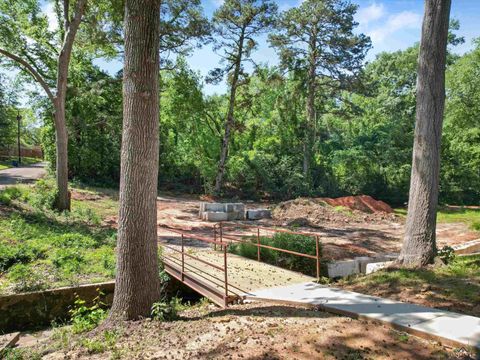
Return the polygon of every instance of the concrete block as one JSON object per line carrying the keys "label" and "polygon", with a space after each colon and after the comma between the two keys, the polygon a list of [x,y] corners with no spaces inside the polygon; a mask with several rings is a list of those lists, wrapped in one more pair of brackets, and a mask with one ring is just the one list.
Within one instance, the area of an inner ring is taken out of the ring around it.
{"label": "concrete block", "polygon": [[245,220],[245,212],[226,212],[228,220],[230,221],[235,220]]}
{"label": "concrete block", "polygon": [[242,203],[226,203],[225,206],[225,210],[223,211],[230,212],[245,212],[245,205]]}
{"label": "concrete block", "polygon": [[228,213],[224,212],[217,212],[209,211],[205,211],[203,214],[203,220],[208,221],[214,222],[223,221],[227,221],[228,219]]}
{"label": "concrete block", "polygon": [[357,266],[357,272],[360,273],[365,273],[366,269],[366,265],[370,263],[375,261],[375,259],[371,257],[363,256],[365,257],[355,257],[354,260],[356,262]]}
{"label": "concrete block", "polygon": [[221,203],[207,203],[203,202],[205,203],[201,203],[201,211],[204,212],[225,212],[225,204]]}
{"label": "concrete block", "polygon": [[386,261],[382,262],[375,262],[366,264],[365,270],[365,274],[369,274],[378,271],[387,267],[393,263],[393,261]]}
{"label": "concrete block", "polygon": [[267,209],[250,209],[252,210],[247,210],[247,219],[252,220],[257,220],[267,218],[271,218],[271,211]]}
{"label": "concrete block", "polygon": [[330,263],[327,265],[328,277],[331,278],[343,277],[354,274],[358,273],[358,265],[356,261],[354,260],[348,260],[344,261],[338,261]]}

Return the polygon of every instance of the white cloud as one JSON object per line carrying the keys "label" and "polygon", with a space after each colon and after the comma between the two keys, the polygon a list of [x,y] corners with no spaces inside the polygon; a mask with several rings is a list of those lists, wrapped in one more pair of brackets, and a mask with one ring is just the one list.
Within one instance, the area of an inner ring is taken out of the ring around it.
{"label": "white cloud", "polygon": [[362,26],[367,26],[371,22],[379,19],[383,17],[386,13],[384,5],[382,3],[378,4],[375,2],[366,7],[360,7],[358,11],[355,16],[356,20]]}
{"label": "white cloud", "polygon": [[421,22],[422,18],[420,14],[410,11],[404,11],[397,14],[390,15],[387,20],[383,25],[366,32],[371,38],[374,45],[381,43],[391,35],[396,32],[401,30],[412,29],[417,29],[421,27]]}
{"label": "white cloud", "polygon": [[42,8],[42,12],[46,15],[49,23],[48,29],[51,31],[58,29],[58,23],[56,14],[52,2],[47,2]]}
{"label": "white cloud", "polygon": [[224,1],[222,0],[211,0],[214,6],[218,7],[222,5]]}

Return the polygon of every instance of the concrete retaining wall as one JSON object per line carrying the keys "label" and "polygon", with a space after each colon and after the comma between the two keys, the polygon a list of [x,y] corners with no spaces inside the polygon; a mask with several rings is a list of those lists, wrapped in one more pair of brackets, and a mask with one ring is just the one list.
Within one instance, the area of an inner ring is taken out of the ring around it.
{"label": "concrete retaining wall", "polygon": [[[53,320],[62,321],[70,318],[69,311],[73,306],[76,299],[76,295],[87,302],[87,305],[91,305],[93,301],[98,295],[98,289],[104,294],[100,300],[109,307],[112,303],[115,285],[114,281],[101,283],[82,285],[74,287],[67,287],[27,293],[0,296],[0,333],[36,328],[42,326],[50,325]],[[187,299],[198,299],[199,295],[176,279],[172,277],[162,295],[168,298],[175,296],[179,296]]]}
{"label": "concrete retaining wall", "polygon": [[102,283],[83,285],[76,287],[67,287],[42,291],[2,296],[0,298],[0,332],[7,332],[17,330],[22,330],[50,324],[54,320],[62,320],[68,318],[70,309],[74,304],[77,294],[81,299],[86,300],[88,304],[91,304],[94,298],[98,296],[98,288],[103,293],[102,302],[111,305],[113,299],[114,287],[114,281]]}

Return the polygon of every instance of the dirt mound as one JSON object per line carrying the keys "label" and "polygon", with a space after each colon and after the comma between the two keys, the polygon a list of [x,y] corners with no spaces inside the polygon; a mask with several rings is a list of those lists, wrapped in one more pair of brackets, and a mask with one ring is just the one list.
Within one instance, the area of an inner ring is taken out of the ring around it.
{"label": "dirt mound", "polygon": [[389,205],[382,201],[376,200],[370,196],[366,195],[362,195],[358,196],[349,196],[337,198],[319,198],[318,200],[323,201],[332,206],[342,206],[348,208],[352,210],[356,210],[367,213],[376,213],[380,212],[389,213],[393,213],[393,209]]}
{"label": "dirt mound", "polygon": [[[396,221],[396,217],[393,213],[393,210],[386,204],[367,196],[361,197],[347,197],[338,199],[320,198],[300,198],[280,203],[273,209],[272,214],[273,219],[282,224],[288,226],[290,222],[300,218],[304,219],[312,226],[321,225],[327,223],[334,224],[363,223],[361,222],[378,223]],[[307,226],[298,224],[297,226]],[[386,209],[384,211],[378,209]]]}

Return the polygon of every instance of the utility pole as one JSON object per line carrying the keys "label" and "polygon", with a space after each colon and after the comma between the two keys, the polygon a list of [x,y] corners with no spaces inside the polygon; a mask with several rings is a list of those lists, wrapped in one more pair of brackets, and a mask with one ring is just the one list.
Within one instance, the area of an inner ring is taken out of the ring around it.
{"label": "utility pole", "polygon": [[20,142],[21,124],[21,120],[22,118],[18,110],[17,116],[17,120],[18,128],[17,135],[18,153],[18,164],[21,165],[21,146]]}

